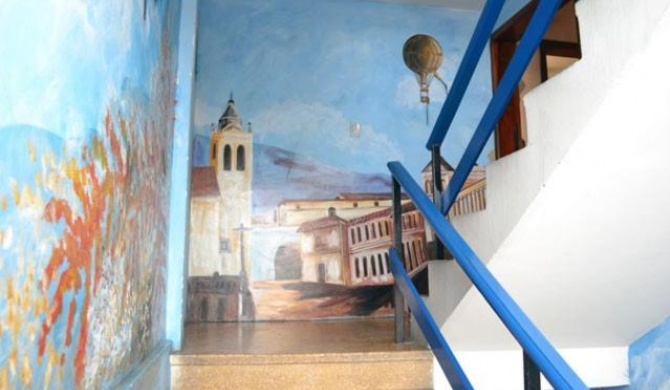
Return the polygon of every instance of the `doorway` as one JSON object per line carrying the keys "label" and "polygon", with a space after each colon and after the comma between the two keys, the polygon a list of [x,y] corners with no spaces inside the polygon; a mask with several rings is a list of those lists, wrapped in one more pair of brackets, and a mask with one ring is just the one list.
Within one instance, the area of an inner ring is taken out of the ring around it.
{"label": "doorway", "polygon": [[[495,159],[501,158],[525,147],[527,140],[527,135],[523,102],[523,97],[534,88],[540,84],[555,76],[581,58],[581,47],[579,33],[578,22],[575,11],[575,0],[564,0],[553,21],[531,61],[498,124],[495,134]],[[491,54],[492,88],[496,90],[523,34],[538,4],[538,0],[534,0],[529,3],[493,33],[490,46]]]}

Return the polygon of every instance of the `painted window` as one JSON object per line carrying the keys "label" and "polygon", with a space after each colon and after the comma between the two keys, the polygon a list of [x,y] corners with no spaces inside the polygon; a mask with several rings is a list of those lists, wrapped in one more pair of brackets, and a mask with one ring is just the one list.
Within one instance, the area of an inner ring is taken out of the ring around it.
{"label": "painted window", "polygon": [[212,146],[212,155],[211,159],[214,160],[216,159],[217,151],[217,145],[215,142]]}
{"label": "painted window", "polygon": [[363,275],[364,277],[368,277],[369,275],[368,270],[367,257],[363,257]]}
{"label": "painted window", "polygon": [[200,304],[200,320],[203,321],[207,321],[209,316],[208,309],[208,303],[207,298],[202,298]]}
{"label": "painted window", "polygon": [[230,171],[231,167],[232,153],[230,145],[225,145],[224,149],[223,164],[223,170],[226,171]]}
{"label": "painted window", "polygon": [[219,252],[222,253],[229,253],[230,251],[230,240],[226,238],[221,238],[219,244]]}
{"label": "painted window", "polygon": [[416,243],[417,242],[413,241],[411,243],[411,256],[413,264],[414,267],[418,266],[419,262],[418,263],[416,248]]}
{"label": "painted window", "polygon": [[244,146],[240,145],[239,145],[237,149],[236,169],[239,171],[244,171],[245,169],[245,151]]}
{"label": "painted window", "polygon": [[225,302],[223,298],[219,298],[217,304],[217,319],[218,321],[222,321],[224,320],[225,308]]}

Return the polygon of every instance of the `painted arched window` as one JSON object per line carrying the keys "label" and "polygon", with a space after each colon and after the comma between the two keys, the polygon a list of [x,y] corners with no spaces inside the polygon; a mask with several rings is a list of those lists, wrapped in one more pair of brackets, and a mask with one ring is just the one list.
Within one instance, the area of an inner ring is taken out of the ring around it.
{"label": "painted arched window", "polygon": [[240,145],[239,145],[237,149],[236,169],[239,171],[244,171],[245,169],[245,151],[244,146]]}
{"label": "painted arched window", "polygon": [[368,271],[367,257],[363,257],[362,261],[363,263],[363,275],[364,277],[368,277],[369,276]]}
{"label": "painted arched window", "polygon": [[388,273],[388,270],[385,270],[384,267],[381,253],[380,253],[378,254],[377,255],[378,265],[380,272],[381,275],[384,275]]}
{"label": "painted arched window", "polygon": [[207,321],[209,316],[208,309],[208,303],[207,298],[202,298],[200,304],[200,320],[203,321]]}
{"label": "painted arched window", "polygon": [[231,167],[232,153],[230,145],[225,145],[224,149],[223,158],[223,170],[226,171],[230,171]]}
{"label": "painted arched window", "polygon": [[218,144],[214,143],[212,145],[212,154],[211,159],[214,160],[216,159],[217,151],[217,145]]}

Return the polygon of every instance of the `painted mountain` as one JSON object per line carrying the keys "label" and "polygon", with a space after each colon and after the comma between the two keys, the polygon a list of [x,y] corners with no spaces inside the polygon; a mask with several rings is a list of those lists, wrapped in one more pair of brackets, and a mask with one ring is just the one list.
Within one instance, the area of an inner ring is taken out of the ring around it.
{"label": "painted mountain", "polygon": [[[391,192],[391,183],[390,174],[385,173],[373,174],[366,174],[343,169],[326,164],[314,158],[306,156],[274,146],[254,143],[253,178],[253,214],[263,214],[272,210],[284,199],[295,199],[334,198],[337,194],[345,192]],[[196,136],[194,140],[193,159],[194,166],[204,166],[208,165],[209,138],[204,136]]]}

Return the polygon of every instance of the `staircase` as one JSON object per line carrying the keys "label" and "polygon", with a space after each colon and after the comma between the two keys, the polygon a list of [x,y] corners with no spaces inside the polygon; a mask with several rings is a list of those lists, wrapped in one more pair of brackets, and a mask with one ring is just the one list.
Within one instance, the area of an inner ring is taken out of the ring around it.
{"label": "staircase", "polygon": [[296,322],[195,324],[187,325],[183,350],[171,356],[172,378],[172,389],[264,389],[268,388],[287,389],[432,389],[432,356],[429,350],[415,343],[394,344],[393,339],[393,319],[378,319]]}
{"label": "staircase", "polygon": [[[487,166],[487,209],[479,213],[455,217],[451,221],[499,281],[559,351],[576,373],[592,388],[628,384],[628,347],[635,339],[670,315],[670,283],[670,249],[666,243],[670,233],[670,176],[667,171],[670,161],[665,145],[670,144],[670,116],[666,107],[670,99],[670,83],[666,74],[670,66],[667,44],[670,40],[670,1],[662,0],[635,2],[615,0],[584,0],[576,3],[584,58],[534,90],[525,99],[529,142],[527,147]],[[430,286],[449,285],[442,294],[431,294],[426,303],[440,319],[441,329],[476,389],[517,388],[523,387],[521,349],[456,264],[430,264]]]}

